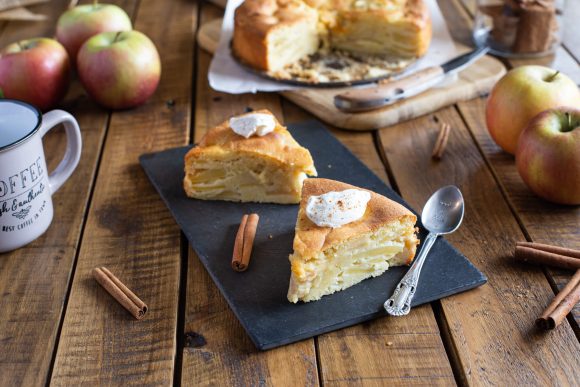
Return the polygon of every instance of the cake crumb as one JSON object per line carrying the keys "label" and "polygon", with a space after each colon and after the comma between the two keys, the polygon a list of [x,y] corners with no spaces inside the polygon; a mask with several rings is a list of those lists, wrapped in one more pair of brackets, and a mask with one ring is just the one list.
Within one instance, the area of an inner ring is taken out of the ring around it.
{"label": "cake crumb", "polygon": [[392,346],[393,344],[393,342],[389,341],[385,344],[388,346]]}

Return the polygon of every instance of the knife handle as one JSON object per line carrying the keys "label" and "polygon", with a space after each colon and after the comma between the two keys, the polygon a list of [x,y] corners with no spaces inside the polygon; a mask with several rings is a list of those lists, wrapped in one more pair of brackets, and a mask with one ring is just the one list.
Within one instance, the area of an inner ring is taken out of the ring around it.
{"label": "knife handle", "polygon": [[400,99],[410,97],[426,90],[442,80],[444,76],[444,69],[440,66],[431,66],[411,74],[398,79],[381,83],[374,87],[359,89],[354,89],[335,96],[334,99],[335,106],[339,109],[348,112],[354,112],[372,110],[392,103]]}

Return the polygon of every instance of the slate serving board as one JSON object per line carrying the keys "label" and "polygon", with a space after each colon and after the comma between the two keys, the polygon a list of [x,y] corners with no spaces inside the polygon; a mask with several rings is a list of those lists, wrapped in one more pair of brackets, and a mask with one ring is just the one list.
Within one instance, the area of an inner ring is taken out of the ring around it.
{"label": "slate serving board", "polygon": [[[167,205],[205,267],[252,340],[259,349],[264,350],[287,344],[385,315],[382,306],[406,271],[408,267],[393,267],[381,276],[366,280],[348,289],[323,298],[317,302],[290,304],[286,297],[290,273],[288,256],[291,252],[298,205],[285,205],[204,201],[187,198],[182,188],[183,170],[183,157],[190,147],[183,147],[140,156],[140,162],[151,181]],[[312,121],[290,125],[289,130],[298,142],[310,150],[320,177],[338,180],[375,191],[409,207],[394,191],[389,188],[318,122]],[[415,306],[476,287],[486,282],[486,277],[444,239],[439,238],[433,247],[423,269],[419,287],[413,301]],[[230,266],[234,240],[242,215],[254,212],[261,215],[249,270],[242,273],[234,272]],[[425,238],[426,232],[420,224],[420,240]]]}

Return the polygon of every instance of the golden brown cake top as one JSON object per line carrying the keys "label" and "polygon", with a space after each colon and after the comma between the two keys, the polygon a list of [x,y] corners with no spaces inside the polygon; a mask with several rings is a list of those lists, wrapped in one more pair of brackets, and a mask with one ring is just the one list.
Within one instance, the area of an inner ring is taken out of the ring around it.
{"label": "golden brown cake top", "polygon": [[200,158],[212,154],[217,154],[227,152],[244,152],[276,160],[282,163],[291,165],[296,168],[303,169],[308,175],[316,175],[316,172],[311,154],[305,147],[300,146],[285,127],[281,125],[272,113],[265,109],[264,109],[240,115],[241,116],[257,113],[272,115],[276,123],[274,131],[263,136],[254,136],[246,138],[235,133],[229,126],[229,120],[223,122],[219,125],[211,129],[206,133],[197,146],[193,148],[186,154],[185,159],[186,163],[192,158]]}
{"label": "golden brown cake top", "polygon": [[264,34],[272,27],[284,24],[289,24],[303,20],[308,17],[315,18],[317,17],[316,11],[311,8],[303,0],[246,0],[235,10],[235,20],[236,26],[247,26],[255,29],[255,33],[263,32]]}
{"label": "golden brown cake top", "polygon": [[392,22],[399,20],[415,21],[419,27],[427,26],[430,22],[429,12],[424,0],[246,0],[235,10],[235,22],[237,26],[249,26],[257,32],[261,31],[265,34],[269,29],[276,25],[295,22],[310,17],[317,17],[317,11],[323,12],[322,22],[331,27],[335,25],[334,19],[340,14],[346,15],[367,12],[383,14],[386,19]]}
{"label": "golden brown cake top", "polygon": [[[402,217],[411,217],[414,223],[417,217],[402,205],[374,192],[334,180],[319,178],[310,178],[305,180],[302,191],[302,196],[296,226],[294,244],[294,252],[306,257],[313,257],[318,253],[334,245],[338,244],[358,235],[375,231],[385,225]],[[343,191],[347,189],[359,189],[371,193],[371,197],[364,215],[361,219],[334,229],[329,227],[319,227],[307,217],[305,209],[309,196],[317,196],[332,191]]]}

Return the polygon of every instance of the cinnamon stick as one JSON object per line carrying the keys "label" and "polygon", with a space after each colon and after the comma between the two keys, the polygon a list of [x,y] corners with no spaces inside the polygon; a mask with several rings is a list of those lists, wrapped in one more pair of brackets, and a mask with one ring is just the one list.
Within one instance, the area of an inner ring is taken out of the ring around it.
{"label": "cinnamon stick", "polygon": [[232,259],[232,267],[234,271],[243,272],[248,268],[259,219],[257,214],[253,213],[253,214],[243,216],[236,237]]}
{"label": "cinnamon stick", "polygon": [[556,246],[538,243],[532,242],[517,242],[516,245],[519,246],[533,248],[537,250],[540,250],[557,254],[563,255],[580,259],[580,250],[578,250]]}
{"label": "cinnamon stick", "polygon": [[564,320],[566,316],[580,300],[580,270],[577,270],[575,274],[566,286],[557,295],[552,302],[540,317],[536,321],[536,325],[541,328],[546,330],[550,330],[555,328]]}
{"label": "cinnamon stick", "polygon": [[437,159],[441,158],[445,150],[448,140],[451,127],[448,123],[441,123],[439,133],[434,146],[432,154],[432,158]]}
{"label": "cinnamon stick", "polygon": [[138,320],[142,319],[148,310],[147,305],[141,300],[126,286],[105,267],[99,267],[93,269],[92,273],[97,282],[118,302]]}
{"label": "cinnamon stick", "polygon": [[515,259],[525,262],[551,266],[567,269],[580,269],[580,258],[575,257],[542,250],[522,245],[516,245],[515,253],[514,255]]}

